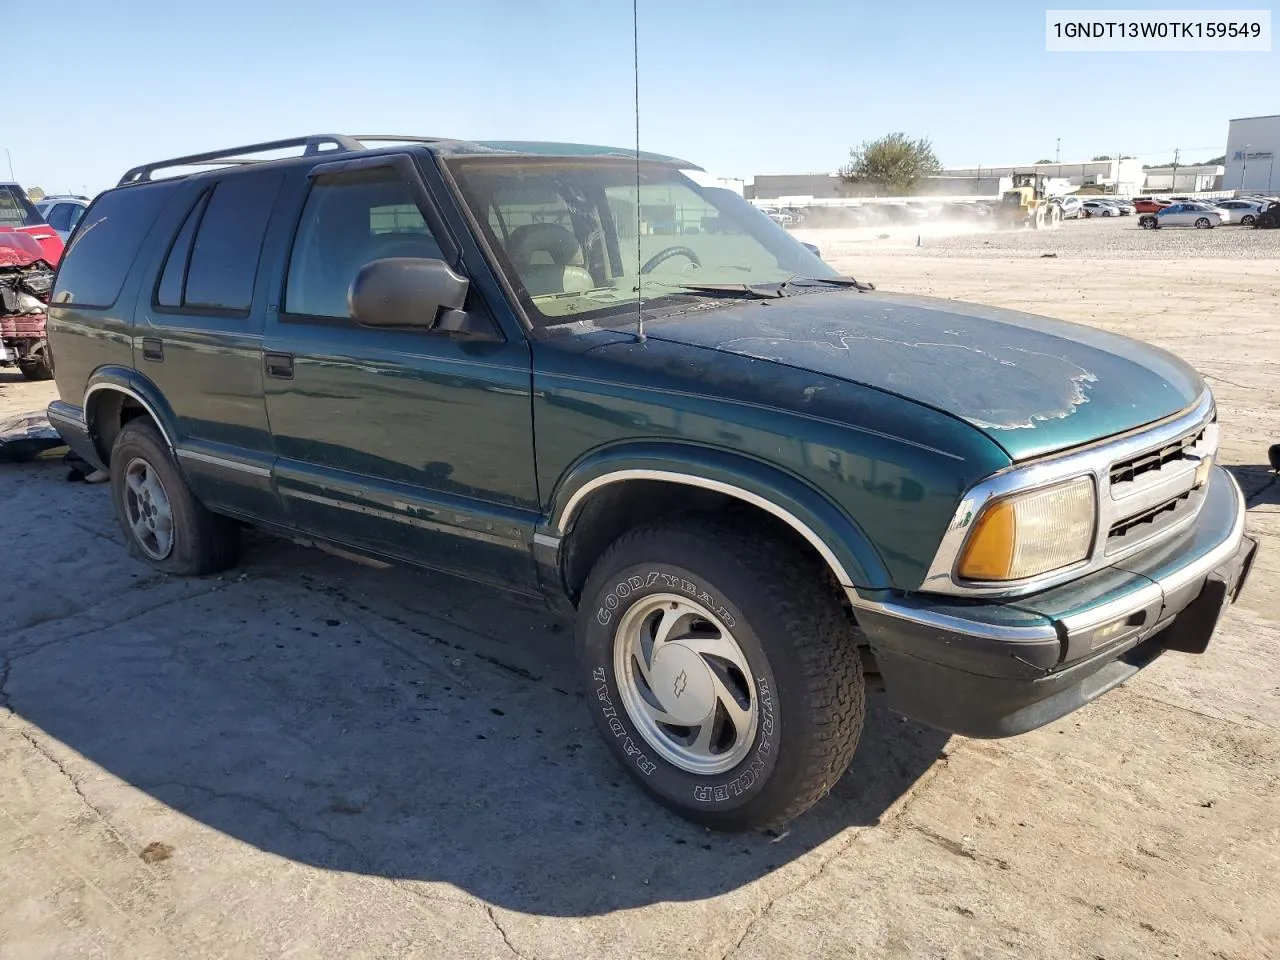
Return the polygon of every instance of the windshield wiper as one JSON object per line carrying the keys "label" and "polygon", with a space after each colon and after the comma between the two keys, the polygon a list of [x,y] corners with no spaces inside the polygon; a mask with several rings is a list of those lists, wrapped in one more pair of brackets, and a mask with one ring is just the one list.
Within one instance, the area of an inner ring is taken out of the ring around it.
{"label": "windshield wiper", "polygon": [[738,283],[674,283],[661,285],[676,291],[684,291],[729,299],[755,299],[766,300],[798,295],[807,287],[822,285],[855,289],[862,292],[874,290],[874,284],[861,282],[852,277],[841,276],[829,277],[807,277],[796,275],[780,283],[776,281],[760,284]]}
{"label": "windshield wiper", "polygon": [[677,291],[687,291],[719,297],[749,299],[775,299],[784,296],[780,287],[771,288],[742,283],[674,283],[662,285]]}
{"label": "windshield wiper", "polygon": [[847,276],[825,277],[807,277],[795,274],[779,286],[779,292],[783,293],[793,286],[801,286],[811,284],[823,284],[854,289],[860,292],[868,292],[876,289],[873,283],[859,281],[855,278]]}

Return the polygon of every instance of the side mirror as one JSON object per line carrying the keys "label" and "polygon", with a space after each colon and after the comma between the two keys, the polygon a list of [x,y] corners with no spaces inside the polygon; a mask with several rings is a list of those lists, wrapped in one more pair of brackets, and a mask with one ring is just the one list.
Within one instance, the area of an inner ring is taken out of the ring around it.
{"label": "side mirror", "polygon": [[432,329],[436,327],[443,311],[461,311],[465,302],[469,285],[468,279],[457,274],[442,259],[386,258],[367,263],[359,271],[348,292],[349,314],[362,326],[391,329],[398,328]]}
{"label": "side mirror", "polygon": [[801,245],[805,247],[812,254],[822,260],[820,249],[815,245],[811,243],[801,241]]}

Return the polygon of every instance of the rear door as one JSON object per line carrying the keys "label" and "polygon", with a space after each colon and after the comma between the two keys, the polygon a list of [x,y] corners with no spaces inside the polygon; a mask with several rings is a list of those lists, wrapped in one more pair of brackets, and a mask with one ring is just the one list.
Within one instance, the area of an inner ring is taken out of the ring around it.
{"label": "rear door", "polygon": [[155,383],[170,404],[177,425],[176,452],[196,493],[209,507],[249,519],[270,522],[279,519],[279,504],[270,481],[274,454],[263,395],[262,344],[267,294],[260,263],[275,202],[284,179],[281,172],[250,171],[217,178],[201,178],[185,186],[183,210],[139,297],[139,320],[134,330],[134,368]]}
{"label": "rear door", "polygon": [[[277,485],[288,520],[297,528],[369,551],[529,592],[537,589],[531,547],[539,507],[533,449],[530,351],[523,335],[497,319],[493,282],[473,245],[468,263],[412,157],[400,153],[333,162],[317,167],[298,198],[295,230],[287,260],[280,308],[268,317],[265,361],[267,409],[275,439]],[[358,326],[348,314],[347,292],[360,267],[373,260],[390,257],[442,259],[472,280],[465,309],[489,331],[484,339],[465,339],[426,329],[376,330]]]}

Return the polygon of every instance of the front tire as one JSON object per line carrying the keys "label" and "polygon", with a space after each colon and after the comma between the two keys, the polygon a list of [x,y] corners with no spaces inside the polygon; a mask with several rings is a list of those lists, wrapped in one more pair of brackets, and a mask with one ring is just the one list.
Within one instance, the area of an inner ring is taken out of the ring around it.
{"label": "front tire", "polygon": [[824,570],[807,555],[717,522],[690,521],[643,526],[621,537],[597,562],[582,592],[577,629],[579,661],[592,713],[612,754],[649,794],[687,818],[713,828],[733,830],[777,826],[797,817],[831,789],[848,767],[861,733],[865,706],[861,663],[850,622],[826,582]]}
{"label": "front tire", "polygon": [[239,547],[239,531],[233,521],[208,511],[191,490],[156,427],[146,418],[135,418],[123,426],[111,450],[110,467],[112,493],[120,526],[132,552],[158,570],[171,574],[197,576],[225,570],[235,564]]}

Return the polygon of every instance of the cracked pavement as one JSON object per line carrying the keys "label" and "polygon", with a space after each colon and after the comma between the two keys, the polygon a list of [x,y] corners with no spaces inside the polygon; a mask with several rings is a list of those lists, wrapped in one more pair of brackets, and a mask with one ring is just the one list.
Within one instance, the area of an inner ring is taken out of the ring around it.
{"label": "cracked pavement", "polygon": [[[1007,742],[953,739],[893,716],[876,694],[853,768],[824,801],[780,836],[718,836],[688,825],[642,797],[604,752],[568,671],[571,629],[539,606],[436,575],[370,568],[263,535],[249,536],[242,566],[218,578],[185,581],[158,576],[123,552],[105,487],[67,483],[57,462],[0,466],[0,501],[8,543],[0,569],[0,960],[55,958],[466,957],[944,958],[1212,957],[1245,960],[1280,955],[1280,692],[1275,666],[1280,634],[1280,489],[1262,469],[1267,444],[1280,441],[1280,392],[1257,345],[1280,335],[1280,294],[1227,298],[1241,264],[1198,264],[1195,283],[1160,262],[1145,263],[1170,289],[1156,306],[1128,287],[1127,264],[1074,263],[932,260],[913,254],[866,256],[839,265],[888,289],[914,289],[1026,308],[1097,324],[1169,345],[1214,376],[1224,430],[1223,456],[1250,494],[1250,530],[1263,541],[1251,584],[1203,657],[1170,655],[1082,712]],[[0,415],[42,407],[52,391],[0,371]],[[1254,260],[1246,267],[1274,278],[1280,264]]]}

